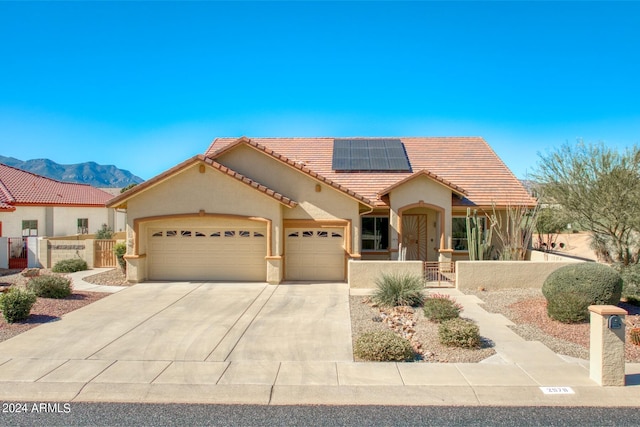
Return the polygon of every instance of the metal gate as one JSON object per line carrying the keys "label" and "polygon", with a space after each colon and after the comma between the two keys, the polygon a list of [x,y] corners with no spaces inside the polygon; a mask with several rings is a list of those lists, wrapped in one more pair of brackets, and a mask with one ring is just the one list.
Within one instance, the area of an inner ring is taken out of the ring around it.
{"label": "metal gate", "polygon": [[427,287],[455,287],[455,262],[446,261],[448,262],[425,262],[424,265],[425,280],[427,283]]}
{"label": "metal gate", "polygon": [[103,267],[116,267],[116,257],[113,250],[116,240],[95,240],[94,247],[94,267],[98,268]]}
{"label": "metal gate", "polygon": [[9,264],[9,269],[22,269],[27,268],[28,264],[27,253],[27,238],[18,237],[20,238],[8,238]]}

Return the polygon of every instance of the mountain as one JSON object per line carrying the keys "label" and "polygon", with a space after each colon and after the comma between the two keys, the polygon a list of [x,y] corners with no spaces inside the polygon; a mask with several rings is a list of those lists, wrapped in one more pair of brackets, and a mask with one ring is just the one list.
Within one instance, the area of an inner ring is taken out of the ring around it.
{"label": "mountain", "polygon": [[0,156],[0,162],[10,166],[43,176],[61,181],[86,184],[96,187],[106,187],[121,188],[133,183],[137,184],[143,182],[144,180],[128,171],[120,169],[112,165],[100,165],[94,162],[89,162],[67,165],[62,165],[47,159],[36,159],[24,161],[11,157]]}

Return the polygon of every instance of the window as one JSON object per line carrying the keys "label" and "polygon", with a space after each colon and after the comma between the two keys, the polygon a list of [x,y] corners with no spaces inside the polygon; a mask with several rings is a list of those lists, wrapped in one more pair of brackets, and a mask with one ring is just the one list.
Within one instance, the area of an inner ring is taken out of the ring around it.
{"label": "window", "polygon": [[80,234],[88,234],[88,229],[89,227],[88,222],[88,218],[78,218],[77,221],[77,233]]}
{"label": "window", "polygon": [[362,250],[375,251],[384,251],[388,250],[389,226],[389,217],[362,217]]}
{"label": "window", "polygon": [[[468,251],[468,242],[466,224],[466,217],[452,217],[452,243],[454,251]],[[486,226],[486,217],[479,217],[480,224],[483,231],[484,231]]]}
{"label": "window", "polygon": [[23,220],[22,223],[22,236],[37,236],[38,234],[38,221],[36,220]]}

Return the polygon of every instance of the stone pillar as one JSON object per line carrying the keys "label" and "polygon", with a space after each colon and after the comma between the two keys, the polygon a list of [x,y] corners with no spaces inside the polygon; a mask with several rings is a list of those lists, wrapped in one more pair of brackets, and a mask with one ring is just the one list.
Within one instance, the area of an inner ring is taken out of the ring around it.
{"label": "stone pillar", "polygon": [[[627,313],[624,309],[611,305],[595,305],[589,306],[590,316],[590,378],[602,386],[625,386],[625,317]],[[619,321],[615,323],[614,328],[610,328],[610,318],[617,316]]]}

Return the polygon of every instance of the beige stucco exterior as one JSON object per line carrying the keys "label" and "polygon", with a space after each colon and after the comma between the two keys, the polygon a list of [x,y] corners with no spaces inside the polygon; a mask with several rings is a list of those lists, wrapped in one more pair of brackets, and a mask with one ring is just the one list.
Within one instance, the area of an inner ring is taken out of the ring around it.
{"label": "beige stucco exterior", "polygon": [[422,277],[424,268],[422,261],[407,261],[403,262],[393,261],[350,261],[348,265],[348,281],[350,288],[360,288],[365,289],[376,288],[376,280],[380,279],[383,274],[394,275],[402,275],[407,274]]}
{"label": "beige stucco exterior", "polygon": [[442,260],[440,256],[450,249],[449,245],[451,233],[451,204],[452,190],[424,175],[420,175],[391,190],[389,194],[390,206],[390,227],[391,231],[390,242],[392,259],[398,259],[398,246],[402,239],[402,215],[423,214],[427,216],[427,261],[435,261]]}
{"label": "beige stucco exterior", "polygon": [[[148,278],[147,263],[147,236],[149,227],[166,225],[169,221],[177,221],[183,226],[224,225],[235,220],[254,218],[258,223],[269,223],[271,244],[269,246],[277,250],[278,240],[276,236],[282,228],[282,210],[287,208],[272,198],[255,190],[218,170],[208,167],[202,168],[196,163],[138,194],[127,202],[127,260],[131,268],[127,270],[128,280],[135,282],[143,281]],[[265,269],[280,269],[276,259],[269,263],[265,263]],[[266,277],[280,277],[279,271],[266,271]]]}
{"label": "beige stucco exterior", "polygon": [[578,261],[565,262],[539,261],[457,261],[456,266],[456,288],[463,290],[467,289],[474,290],[481,288],[488,290],[515,288],[534,288],[541,289],[544,282],[551,273],[564,266],[571,265]]}
{"label": "beige stucco exterior", "polygon": [[[283,210],[283,218],[290,220],[332,220],[339,219],[351,221],[352,246],[346,250],[353,254],[360,254],[360,239],[359,235],[360,221],[360,203],[342,192],[328,185],[313,178],[308,175],[248,146],[240,146],[226,153],[216,160],[236,171],[274,190],[299,203],[295,208]],[[276,247],[276,252],[281,254],[280,247]]]}
{"label": "beige stucco exterior", "polygon": [[[467,253],[454,253],[452,246],[452,218],[454,201],[467,195],[465,190],[425,170],[420,170],[381,190],[376,200],[370,200],[312,171],[314,165],[305,163],[303,159],[282,156],[242,137],[234,143],[204,156],[197,156],[184,162],[111,201],[110,206],[127,209],[128,280],[136,282],[149,279],[149,241],[152,230],[159,237],[165,237],[171,224],[181,224],[188,235],[188,228],[221,226],[226,221],[257,221],[266,227],[269,243],[264,255],[264,276],[269,283],[279,283],[289,275],[297,280],[314,279],[313,275],[339,280],[348,278],[347,267],[360,259],[397,260],[401,243],[407,247],[413,246],[420,248],[405,260],[430,261],[449,261],[453,259],[466,259]],[[368,251],[362,251],[362,218],[368,216],[388,217],[388,222],[368,222],[367,227]],[[379,232],[381,227],[386,231],[388,225],[388,239],[381,239]],[[354,170],[354,182],[361,179]],[[328,268],[337,274],[324,274]],[[353,271],[362,271],[357,265]]]}
{"label": "beige stucco exterior", "polygon": [[106,224],[115,231],[124,231],[125,214],[116,212],[113,208],[99,207],[77,207],[55,206],[17,206],[14,212],[0,212],[0,221],[2,225],[2,235],[9,237],[22,237],[22,220],[36,220],[38,227],[38,236],[57,237],[74,235],[78,234],[77,220],[81,218],[88,218],[88,232],[93,233],[100,228],[102,224]]}

